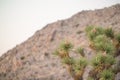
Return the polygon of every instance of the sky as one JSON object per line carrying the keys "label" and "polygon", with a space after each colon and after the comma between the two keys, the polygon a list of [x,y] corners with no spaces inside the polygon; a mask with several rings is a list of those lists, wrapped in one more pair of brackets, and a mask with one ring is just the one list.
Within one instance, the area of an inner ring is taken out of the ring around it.
{"label": "sky", "polygon": [[29,38],[30,37],[38,30],[42,29],[43,27],[49,23],[68,18],[77,13],[83,10],[90,10],[99,9],[105,7],[107,7],[113,5],[117,3],[120,3],[120,0],[0,0],[0,56],[4,53],[11,49],[17,45],[18,45]]}

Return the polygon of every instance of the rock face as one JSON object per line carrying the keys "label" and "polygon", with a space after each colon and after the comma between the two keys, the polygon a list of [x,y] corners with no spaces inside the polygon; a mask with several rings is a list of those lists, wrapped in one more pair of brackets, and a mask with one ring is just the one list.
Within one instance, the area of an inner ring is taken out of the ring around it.
{"label": "rock face", "polygon": [[[73,79],[67,71],[66,69],[61,63],[59,58],[54,56],[52,53],[56,48],[62,40],[66,39],[72,42],[74,45],[76,47],[80,45],[81,45],[86,48],[87,55],[86,53],[86,55],[87,59],[91,59],[93,55],[91,49],[88,48],[88,44],[89,44],[84,31],[85,27],[90,25],[108,27],[112,27],[115,31],[120,32],[120,4],[116,4],[116,5],[106,8],[92,11],[92,10],[87,11],[83,11],[78,13],[74,15],[70,18],[65,20],[62,20],[46,25],[43,29],[39,30],[31,37],[26,41],[21,44],[16,46],[16,47],[11,50],[10,50],[1,57],[0,58],[0,80],[73,80]],[[117,76],[116,80],[120,80],[120,73],[118,73]],[[86,80],[87,72],[86,73],[84,76],[84,80]],[[90,70],[89,69],[89,65],[87,69],[86,67],[86,71]],[[77,55],[71,55],[75,57]]]}

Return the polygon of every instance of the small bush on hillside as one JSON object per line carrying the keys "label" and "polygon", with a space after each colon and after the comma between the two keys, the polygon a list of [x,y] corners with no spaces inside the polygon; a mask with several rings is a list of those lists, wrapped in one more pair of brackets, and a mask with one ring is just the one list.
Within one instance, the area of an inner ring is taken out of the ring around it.
{"label": "small bush on hillside", "polygon": [[73,65],[75,62],[76,61],[72,58],[66,57],[62,59],[62,63],[69,65]]}
{"label": "small bush on hillside", "polygon": [[114,80],[114,73],[110,70],[103,70],[103,72],[101,72],[100,77],[101,77],[100,80]]}
{"label": "small bush on hillside", "polygon": [[62,42],[60,45],[60,49],[63,49],[65,51],[69,51],[73,46],[70,42],[66,41]]}
{"label": "small bush on hillside", "polygon": [[117,33],[115,36],[117,41],[120,43],[120,33]]}
{"label": "small bush on hillside", "polygon": [[94,27],[95,26],[93,26],[87,26],[85,30],[88,35],[89,33]]}
{"label": "small bush on hillside", "polygon": [[96,36],[104,34],[104,29],[101,27],[90,27],[92,26],[86,28],[86,32],[88,36],[91,41],[94,40],[94,39]]}
{"label": "small bush on hillside", "polygon": [[112,55],[106,55],[106,60],[105,64],[107,64],[111,65],[115,64],[116,60],[115,59]]}
{"label": "small bush on hillside", "polygon": [[79,58],[81,59],[77,60],[73,67],[73,69],[75,73],[75,80],[83,80],[83,76],[82,78],[86,65],[87,67],[87,62],[85,58]]}
{"label": "small bush on hillside", "polygon": [[85,56],[84,52],[84,48],[80,47],[77,48],[77,53],[82,54],[80,55],[84,57]]}
{"label": "small bush on hillside", "polygon": [[80,58],[80,59],[76,61],[76,63],[74,67],[75,70],[80,70],[85,68],[87,64],[87,62],[85,58]]}
{"label": "small bush on hillside", "polygon": [[107,28],[106,30],[105,28],[105,33],[107,37],[114,38],[114,32],[112,28]]}
{"label": "small bush on hillside", "polygon": [[94,58],[93,57],[92,64],[95,68],[96,67],[102,64],[104,67],[105,68],[114,64],[115,62],[115,60],[113,56],[106,54],[107,55],[99,54]]}
{"label": "small bush on hillside", "polygon": [[106,52],[106,53],[111,54],[113,54],[115,50],[115,46],[113,44],[110,39],[109,39],[104,35],[99,35],[94,39],[93,43],[94,41],[94,45],[97,50],[107,51]]}

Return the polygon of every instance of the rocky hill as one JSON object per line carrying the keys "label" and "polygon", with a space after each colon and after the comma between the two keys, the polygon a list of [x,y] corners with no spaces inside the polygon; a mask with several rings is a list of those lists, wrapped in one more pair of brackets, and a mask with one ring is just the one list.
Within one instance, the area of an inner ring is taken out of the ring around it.
{"label": "rocky hill", "polygon": [[[87,54],[85,55],[88,60],[92,58],[93,54],[91,49],[87,46],[89,46],[88,40],[84,31],[85,27],[89,26],[90,25],[106,27],[112,27],[116,32],[120,32],[120,4],[117,4],[110,7],[107,7],[103,9],[83,11],[76,14],[72,16],[72,17],[65,20],[60,20],[56,22],[46,25],[43,29],[39,30],[31,37],[26,41],[21,44],[10,50],[0,57],[0,80],[73,80],[73,79],[62,64],[61,65],[60,59],[52,54],[55,49],[57,48],[61,41],[65,39],[71,41],[74,45],[76,47],[80,45],[81,45],[87,49],[85,50]],[[86,80],[87,74],[87,73],[89,70],[89,66],[88,66],[84,75],[84,80]],[[116,76],[116,80],[120,80],[120,74],[119,72]],[[118,61],[120,61],[120,56],[118,56]],[[71,55],[75,57],[78,55]]]}

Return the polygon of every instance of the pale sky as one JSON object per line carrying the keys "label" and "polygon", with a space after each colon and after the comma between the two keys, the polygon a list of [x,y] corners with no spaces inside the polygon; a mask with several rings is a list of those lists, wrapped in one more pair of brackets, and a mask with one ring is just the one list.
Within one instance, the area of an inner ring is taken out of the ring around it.
{"label": "pale sky", "polygon": [[106,7],[113,5],[117,3],[120,3],[120,0],[0,0],[0,55],[1,55],[14,47],[19,44],[26,40],[31,36],[38,30],[45,26],[47,24],[58,20],[65,19],[70,17],[74,14],[81,11],[82,10],[88,10],[92,9],[92,10],[101,8]]}

